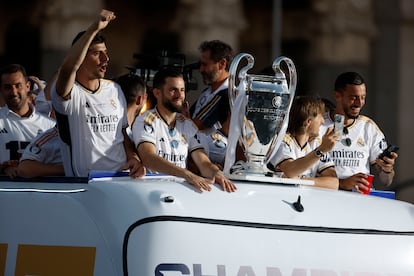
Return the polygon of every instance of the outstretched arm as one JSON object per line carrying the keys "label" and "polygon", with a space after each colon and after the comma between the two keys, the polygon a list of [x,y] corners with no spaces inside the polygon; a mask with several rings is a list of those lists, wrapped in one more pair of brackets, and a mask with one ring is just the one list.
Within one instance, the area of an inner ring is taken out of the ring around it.
{"label": "outstretched arm", "polygon": [[226,177],[224,175],[216,165],[212,163],[206,154],[203,149],[199,149],[192,152],[191,155],[195,163],[203,176],[209,178],[214,179],[215,183],[219,184],[222,187],[223,191],[232,192],[236,191],[236,186]]}
{"label": "outstretched arm", "polygon": [[98,32],[106,27],[110,21],[115,19],[116,17],[113,12],[106,10],[102,10],[99,15],[97,19],[90,25],[86,31],[80,38],[71,48],[64,61],[60,68],[58,75],[56,84],[56,88],[58,95],[65,99],[69,98],[76,77],[76,73],[84,60],[87,53],[89,47],[93,39]]}
{"label": "outstretched arm", "polygon": [[320,175],[314,178],[313,179],[316,187],[319,187],[333,189],[337,190],[339,187],[339,180],[336,174],[336,171],[334,167],[330,167],[322,172]]}
{"label": "outstretched arm", "polygon": [[154,144],[148,142],[144,142],[139,144],[137,149],[143,163],[145,167],[151,170],[183,178],[190,184],[200,191],[204,190],[208,191],[212,190],[211,189],[210,185],[213,184],[213,181],[196,175],[188,170],[184,168],[179,167],[165,159],[160,157],[156,154],[156,148]]}
{"label": "outstretched arm", "polygon": [[27,159],[20,162],[17,168],[18,168],[18,175],[22,177],[28,178],[46,176],[63,176],[64,174],[64,168],[62,164],[46,164],[33,160],[32,160]]}

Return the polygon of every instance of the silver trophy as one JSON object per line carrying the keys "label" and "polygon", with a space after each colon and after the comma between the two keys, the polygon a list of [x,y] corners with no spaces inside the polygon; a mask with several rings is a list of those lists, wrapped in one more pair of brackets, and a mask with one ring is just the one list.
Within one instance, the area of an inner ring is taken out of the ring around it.
{"label": "silver trophy", "polygon": [[[274,72],[274,76],[262,75],[251,75],[246,72],[254,66],[254,59],[252,55],[245,53],[241,53],[236,56],[230,66],[229,73],[229,93],[230,105],[232,110],[228,146],[226,156],[226,161],[224,171],[229,175],[250,175],[252,174],[263,175],[270,173],[266,166],[267,161],[282,142],[283,137],[286,132],[290,108],[294,97],[297,80],[296,70],[294,64],[289,58],[281,56],[275,59],[272,66]],[[238,141],[242,144],[246,161],[235,163],[236,147]],[[284,62],[289,73],[289,81],[287,81],[285,74],[280,67],[282,62]],[[247,59],[247,64],[239,70],[238,69],[240,63],[243,59]],[[236,84],[236,76],[238,70],[238,84]]]}

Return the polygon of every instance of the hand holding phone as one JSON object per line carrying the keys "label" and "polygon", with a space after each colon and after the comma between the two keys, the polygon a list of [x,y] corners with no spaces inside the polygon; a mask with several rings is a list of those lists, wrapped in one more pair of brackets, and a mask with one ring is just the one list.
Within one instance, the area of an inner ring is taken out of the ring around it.
{"label": "hand holding phone", "polygon": [[397,153],[399,149],[399,147],[395,145],[390,144],[379,156],[378,158],[383,160],[384,157],[392,158],[391,153],[392,152],[393,152]]}

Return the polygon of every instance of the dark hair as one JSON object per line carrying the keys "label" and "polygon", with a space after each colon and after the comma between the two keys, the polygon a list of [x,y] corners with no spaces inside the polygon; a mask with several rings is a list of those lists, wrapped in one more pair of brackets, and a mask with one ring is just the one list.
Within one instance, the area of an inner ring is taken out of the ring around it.
{"label": "dark hair", "polygon": [[325,105],[323,101],[319,97],[309,96],[297,96],[294,100],[291,107],[289,115],[288,132],[294,135],[303,127],[305,121],[310,117],[315,117],[319,114],[323,114],[325,111]]}
{"label": "dark hair", "polygon": [[201,52],[210,51],[210,58],[216,62],[218,62],[223,58],[225,58],[227,62],[226,66],[226,70],[228,71],[230,66],[231,61],[233,57],[233,51],[231,47],[227,44],[219,40],[214,40],[210,41],[205,41],[200,44],[199,49]]}
{"label": "dark hair", "polygon": [[26,81],[28,81],[28,76],[25,69],[22,65],[18,64],[10,64],[3,66],[0,70],[0,84],[1,82],[1,77],[5,74],[12,74],[17,72],[21,72],[23,75]]}
{"label": "dark hair", "polygon": [[153,79],[153,87],[156,88],[160,89],[164,84],[166,79],[169,77],[175,78],[178,77],[182,77],[183,79],[183,74],[178,70],[174,68],[169,67],[165,67],[165,68],[160,69],[155,75]]}
{"label": "dark hair", "polygon": [[335,81],[334,87],[334,91],[338,91],[339,92],[343,91],[346,87],[346,85],[361,85],[365,83],[364,79],[361,75],[355,72],[344,72],[337,77]]}
{"label": "dark hair", "polygon": [[[101,43],[105,43],[105,39],[103,35],[101,33],[97,33],[95,37],[93,39],[91,43],[92,44]],[[73,40],[71,45],[73,46],[80,38],[80,37],[86,33],[86,31],[82,31],[78,33]]]}
{"label": "dark hair", "polygon": [[118,77],[115,80],[120,86],[125,96],[128,105],[135,103],[137,98],[140,94],[144,94],[146,91],[146,85],[142,78],[139,76],[135,74],[130,73]]}
{"label": "dark hair", "polygon": [[324,102],[325,106],[325,110],[328,111],[332,111],[336,109],[336,104],[330,100],[326,98],[322,98],[320,99]]}

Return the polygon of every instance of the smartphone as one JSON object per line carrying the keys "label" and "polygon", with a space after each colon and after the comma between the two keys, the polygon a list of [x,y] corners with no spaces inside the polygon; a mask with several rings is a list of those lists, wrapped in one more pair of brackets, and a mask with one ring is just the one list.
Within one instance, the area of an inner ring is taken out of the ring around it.
{"label": "smartphone", "polygon": [[397,153],[399,149],[399,147],[395,145],[390,144],[379,156],[380,159],[383,159],[386,155],[386,157],[391,158],[391,152],[393,152]]}
{"label": "smartphone", "polygon": [[334,119],[334,131],[342,135],[344,126],[344,119],[345,119],[344,115],[339,114],[335,114]]}

